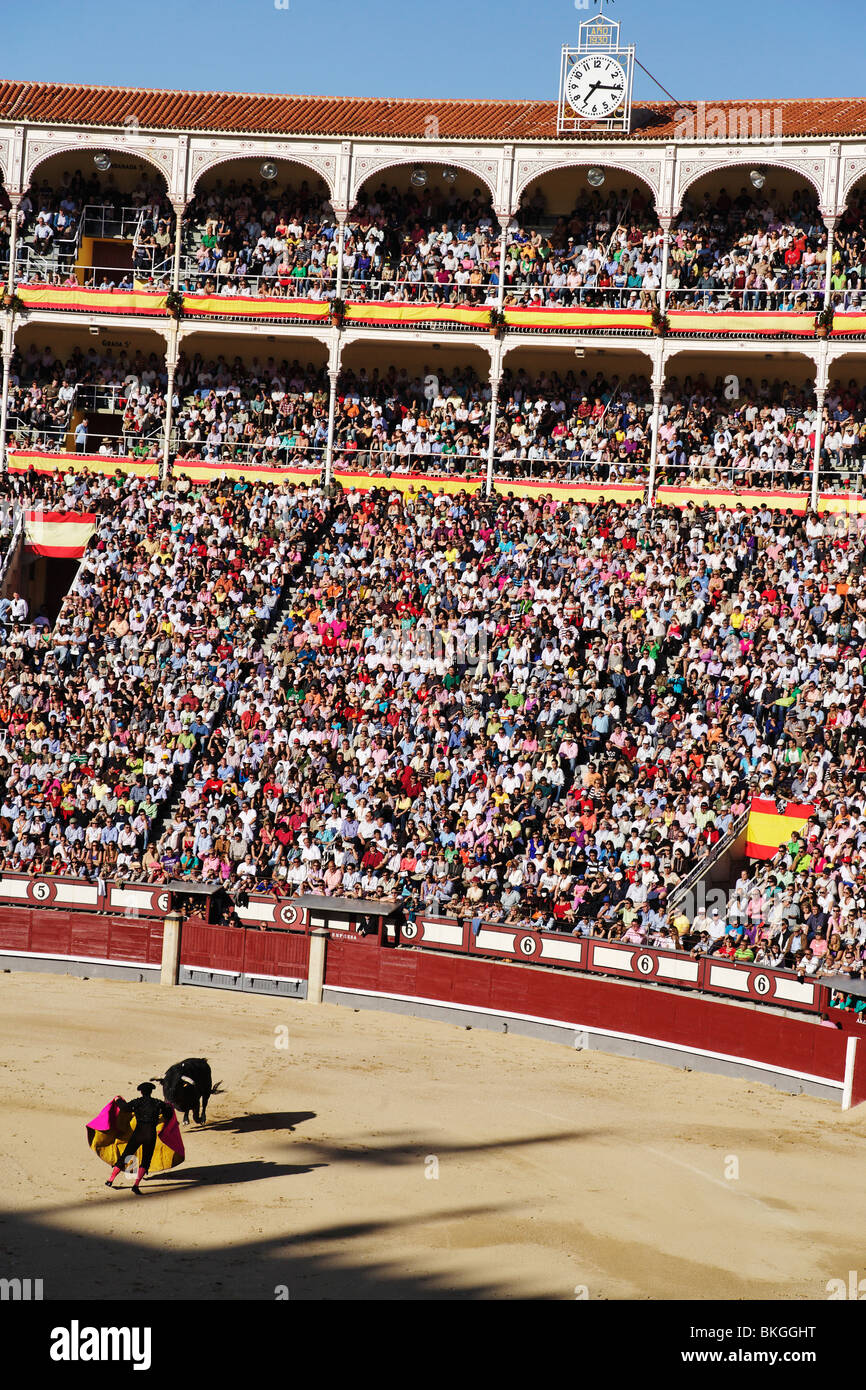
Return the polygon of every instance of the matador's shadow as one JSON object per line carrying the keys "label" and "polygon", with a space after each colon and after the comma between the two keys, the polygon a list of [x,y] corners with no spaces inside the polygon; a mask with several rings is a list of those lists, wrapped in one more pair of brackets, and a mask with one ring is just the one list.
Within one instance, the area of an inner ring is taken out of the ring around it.
{"label": "matador's shadow", "polygon": [[143,1184],[143,1192],[164,1193],[184,1191],[193,1188],[253,1182],[271,1178],[302,1175],[329,1165],[324,1163],[312,1164],[285,1164],[260,1160],[249,1160],[235,1163],[228,1163],[174,1170],[148,1177]]}

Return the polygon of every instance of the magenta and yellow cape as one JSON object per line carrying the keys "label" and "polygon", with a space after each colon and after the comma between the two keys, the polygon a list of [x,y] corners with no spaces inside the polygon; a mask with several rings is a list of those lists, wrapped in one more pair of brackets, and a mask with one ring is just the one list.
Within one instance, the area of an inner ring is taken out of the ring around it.
{"label": "magenta and yellow cape", "polygon": [[[135,1128],[135,1116],[120,1110],[115,1100],[111,1100],[86,1126],[89,1146],[110,1167],[116,1166]],[[184,1162],[185,1152],[176,1114],[158,1126],[155,1148],[149,1171],[153,1173],[166,1171]]]}

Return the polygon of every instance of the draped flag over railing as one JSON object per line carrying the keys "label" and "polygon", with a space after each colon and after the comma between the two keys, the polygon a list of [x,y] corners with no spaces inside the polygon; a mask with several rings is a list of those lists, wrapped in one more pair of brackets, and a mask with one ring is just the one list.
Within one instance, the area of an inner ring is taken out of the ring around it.
{"label": "draped flag over railing", "polygon": [[83,555],[95,527],[95,515],[91,513],[67,513],[26,509],[24,543],[41,556],[60,558],[79,558]]}
{"label": "draped flag over railing", "polygon": [[746,853],[748,858],[772,859],[783,844],[787,843],[796,832],[801,831],[808,821],[815,814],[816,808],[813,804],[789,802],[783,811],[779,811],[773,799],[752,798],[747,828]]}

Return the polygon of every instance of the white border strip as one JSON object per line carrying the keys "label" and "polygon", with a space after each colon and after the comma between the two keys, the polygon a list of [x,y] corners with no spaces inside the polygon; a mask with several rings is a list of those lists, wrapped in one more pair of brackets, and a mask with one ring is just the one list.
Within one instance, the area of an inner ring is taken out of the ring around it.
{"label": "white border strip", "polygon": [[847,1110],[851,1108],[852,1103],[854,1075],[858,1040],[854,1035],[848,1037],[846,1048],[845,1071],[843,1087],[842,1109]]}
{"label": "white border strip", "polygon": [[191,965],[181,961],[179,968],[189,971],[197,971],[217,975],[229,976],[237,979],[242,977],[245,972],[241,971],[236,971],[226,968],[197,965]]}
{"label": "white border strip", "polygon": [[[301,977],[276,976],[247,972],[242,972],[245,978],[252,980],[258,980],[282,982],[297,984],[307,982]],[[198,967],[186,967],[189,968],[200,968]]]}
{"label": "white border strip", "polygon": [[579,1032],[618,1039],[748,1066],[771,1074],[787,1076],[816,1083],[842,1091],[845,1082],[766,1063],[740,1056],[703,1049],[680,1043],[588,1025],[515,1012],[509,1012],[484,1006],[446,1001],[420,996],[410,996],[358,988],[341,987],[325,984],[325,992],[391,999],[402,1002],[421,1004],[508,1019],[513,1019],[567,1029],[572,1032]]}
{"label": "white border strip", "polygon": [[131,966],[145,970],[161,971],[161,965],[132,960],[85,957],[74,955],[13,950],[0,947],[0,957],[13,957],[23,959],[37,959],[54,960],[86,964],[117,965]]}

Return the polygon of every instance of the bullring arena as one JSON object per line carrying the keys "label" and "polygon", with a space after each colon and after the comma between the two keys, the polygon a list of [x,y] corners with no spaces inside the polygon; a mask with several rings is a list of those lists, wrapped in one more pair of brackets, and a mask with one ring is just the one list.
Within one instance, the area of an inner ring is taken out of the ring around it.
{"label": "bullring arena", "polygon": [[[36,1279],[45,1300],[194,1299],[811,1300],[862,1293],[863,1143],[866,1111],[866,100],[633,101],[636,54],[601,3],[562,52],[559,101],[315,98],[0,80],[0,1086],[2,1299]],[[175,1082],[209,1113],[186,1128]]]}
{"label": "bullring arena", "polygon": [[[3,1251],[15,1269],[40,1271],[51,1299],[181,1298],[292,1299],[540,1298],[545,1299],[817,1299],[861,1260],[863,1119],[807,1097],[784,1096],[760,1085],[552,1046],[545,1042],[387,1015],[190,990],[158,991],[147,985],[18,974],[2,977]],[[128,1192],[108,1193],[82,1138],[84,1098],[134,1086],[141,1070],[193,1049],[218,1060],[226,1096],[213,1098],[206,1129],[186,1132],[188,1162],[174,1173],[159,1176],[133,1211]],[[288,1028],[289,1050],[274,1047],[278,1028]],[[821,1182],[814,1182],[815,1153],[820,1152]]]}

